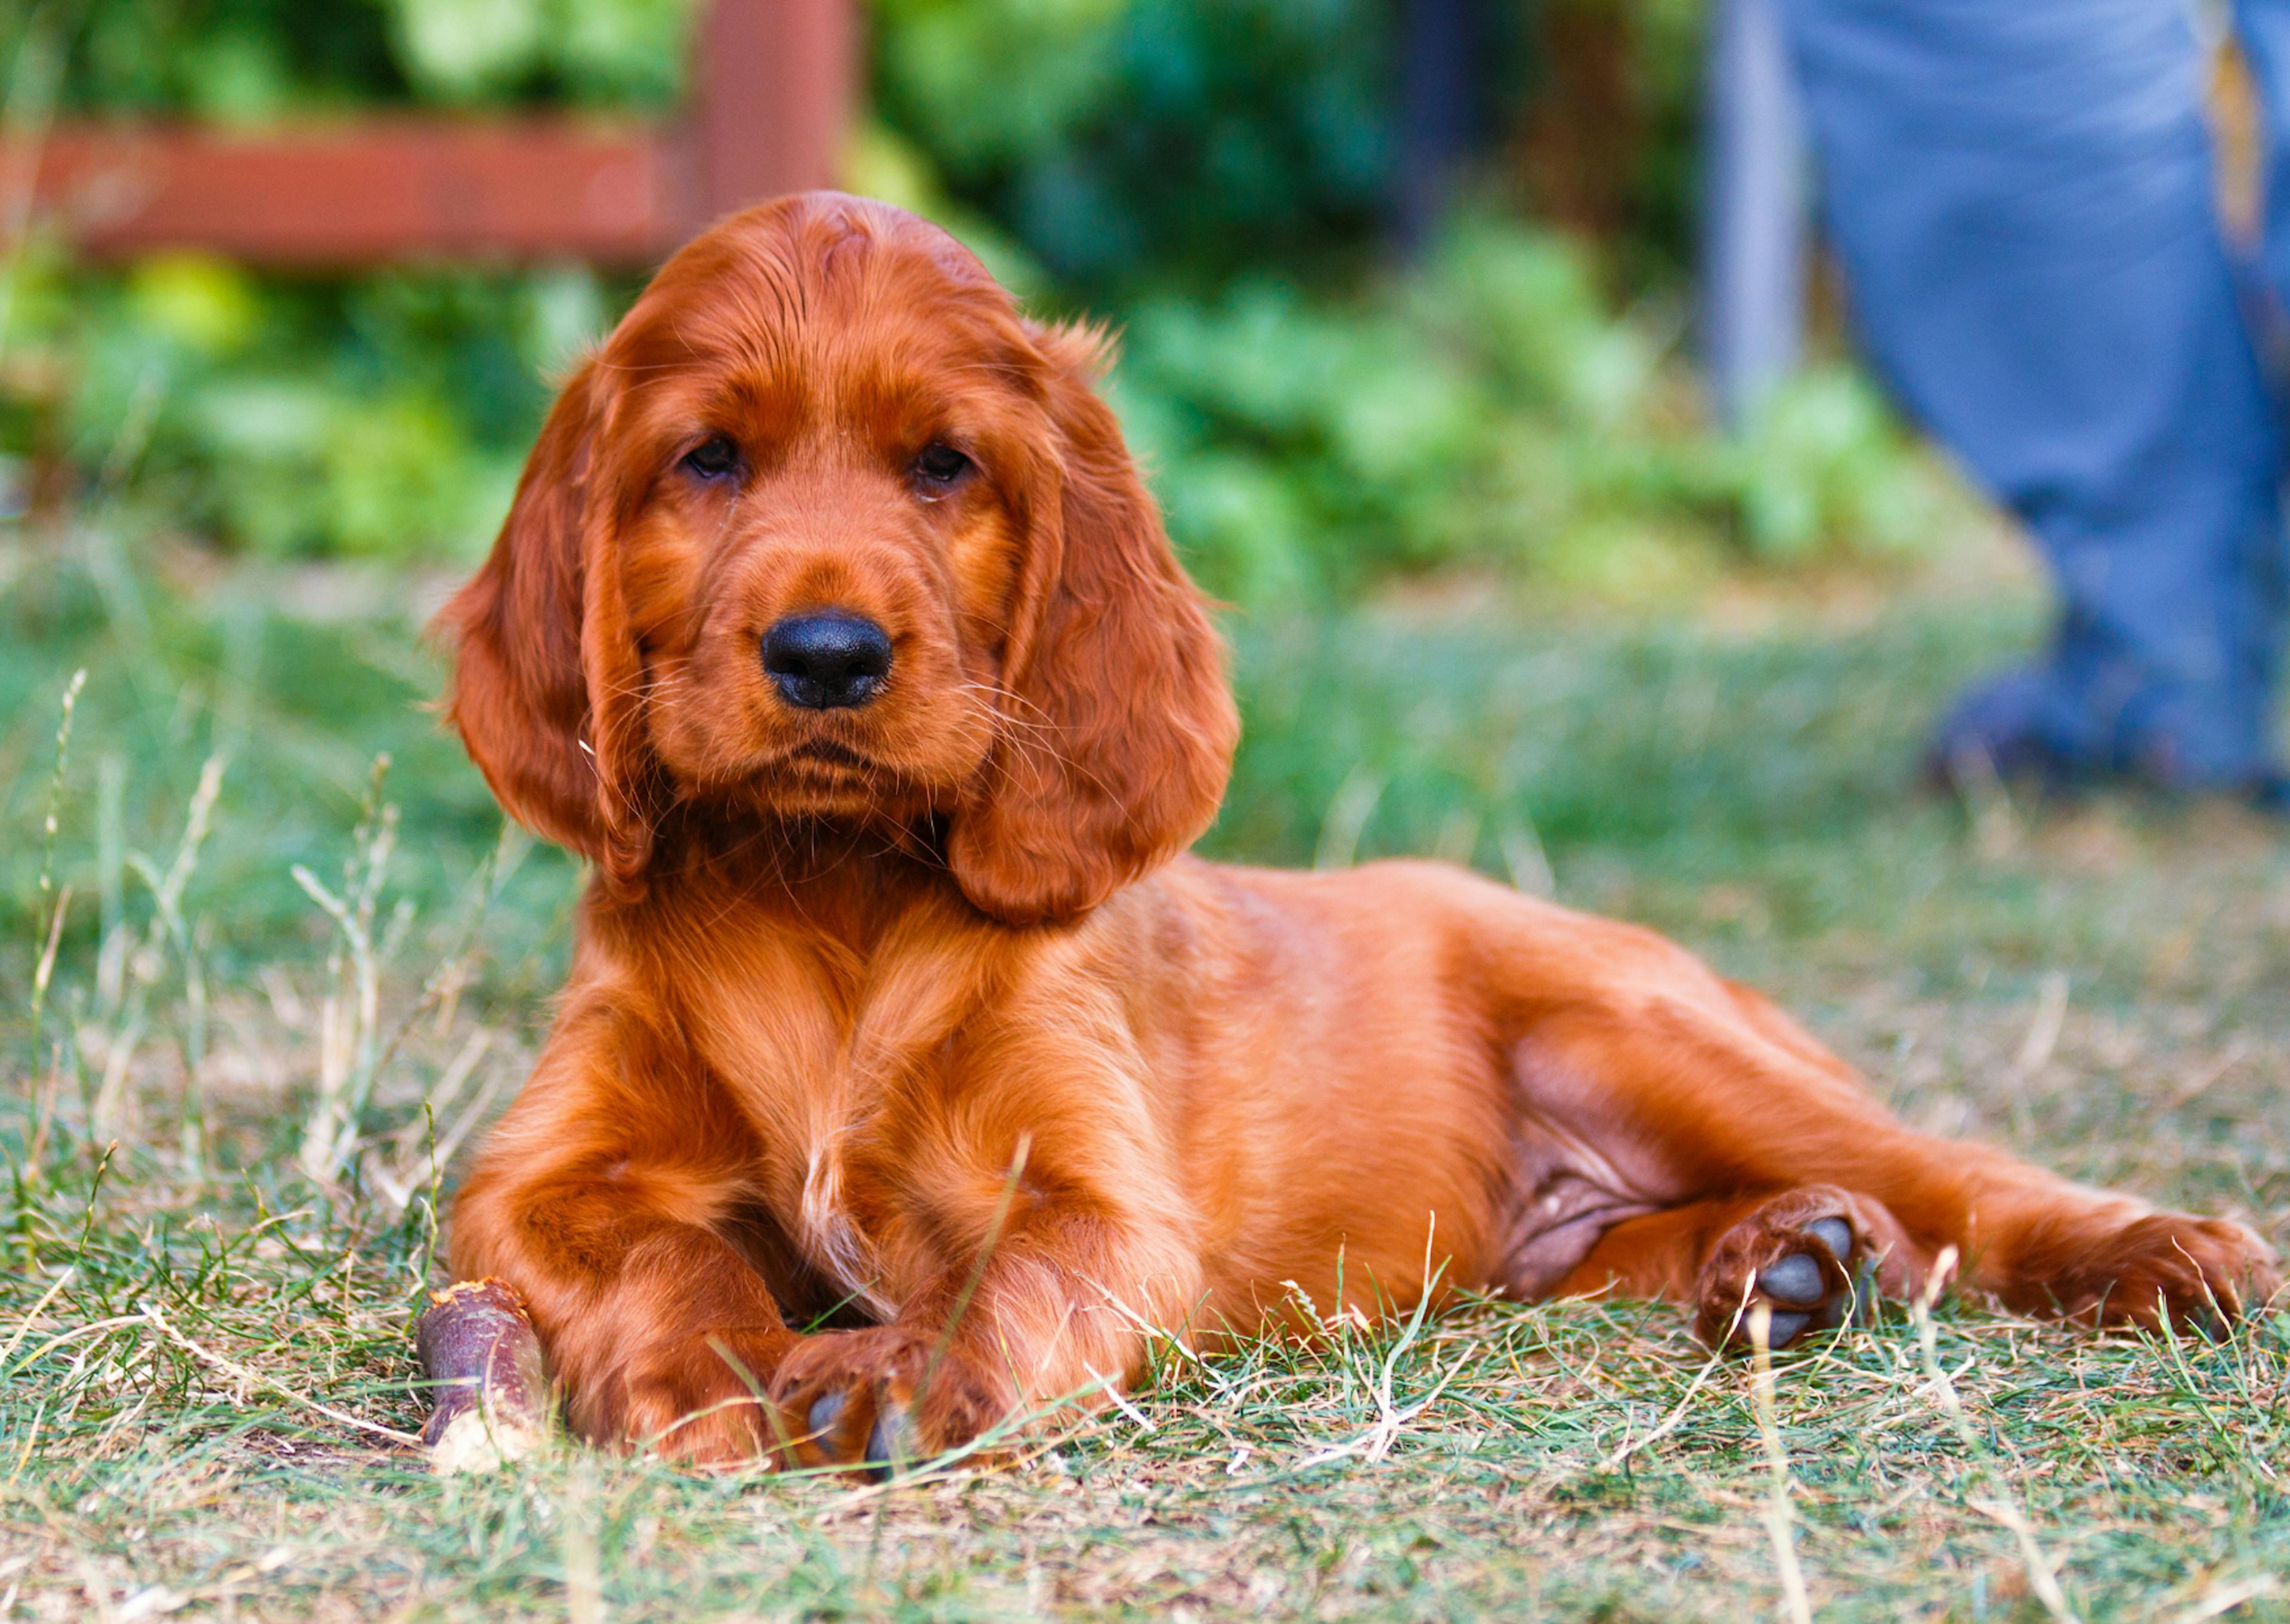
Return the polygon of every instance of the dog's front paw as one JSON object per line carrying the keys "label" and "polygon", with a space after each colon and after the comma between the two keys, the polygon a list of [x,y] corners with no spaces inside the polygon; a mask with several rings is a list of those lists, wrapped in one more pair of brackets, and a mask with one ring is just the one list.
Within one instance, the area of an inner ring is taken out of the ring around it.
{"label": "dog's front paw", "polygon": [[701,1338],[648,1350],[630,1361],[591,1395],[574,1388],[574,1412],[581,1431],[596,1441],[650,1452],[670,1462],[709,1470],[733,1469],[770,1459],[788,1425],[773,1413],[763,1389],[794,1339],[782,1334],[767,1337],[738,1336]]}
{"label": "dog's front paw", "polygon": [[1752,1307],[1762,1302],[1770,1316],[1766,1331],[1769,1346],[1779,1350],[1814,1332],[1842,1324],[1861,1294],[1878,1282],[1896,1293],[1908,1284],[1903,1260],[1909,1252],[1896,1222],[1882,1206],[1831,1186],[1806,1186],[1770,1197],[1720,1236],[1709,1250],[1696,1285],[1696,1335],[1711,1348],[1747,1348],[1752,1341]]}
{"label": "dog's front paw", "polygon": [[878,1478],[897,1475],[919,1461],[973,1441],[1004,1416],[1008,1401],[941,1338],[913,1328],[892,1325],[824,1333],[807,1338],[781,1366],[770,1393],[792,1430],[782,1446],[791,1464],[805,1467],[860,1466]]}

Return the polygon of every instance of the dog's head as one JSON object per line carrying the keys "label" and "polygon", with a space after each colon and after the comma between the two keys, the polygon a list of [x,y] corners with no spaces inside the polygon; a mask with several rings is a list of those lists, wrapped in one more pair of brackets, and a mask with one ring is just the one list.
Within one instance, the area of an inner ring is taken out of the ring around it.
{"label": "dog's head", "polygon": [[1084,910],[1187,845],[1214,816],[1237,732],[1218,638],[1093,385],[1106,347],[1094,330],[1031,324],[969,253],[942,231],[885,204],[812,193],[752,209],[709,230],[673,258],[564,389],[547,420],[490,559],[439,617],[460,652],[450,714],[492,788],[513,817],[592,860],[616,894],[638,894],[659,830],[680,803],[739,821],[826,821],[941,829],[952,873],[974,905],[1016,924]]}

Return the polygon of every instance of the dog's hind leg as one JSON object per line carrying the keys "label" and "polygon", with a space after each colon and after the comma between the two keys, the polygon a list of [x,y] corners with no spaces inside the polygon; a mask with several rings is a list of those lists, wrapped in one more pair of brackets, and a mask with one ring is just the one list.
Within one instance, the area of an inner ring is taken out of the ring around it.
{"label": "dog's hind leg", "polygon": [[[2016,1310],[2105,1324],[2205,1321],[2263,1301],[2280,1284],[2268,1248],[2239,1224],[2158,1211],[2134,1198],[2074,1184],[1993,1148],[1915,1132],[1886,1112],[1846,1068],[1769,1005],[1743,999],[1677,955],[1661,977],[1593,988],[1545,1007],[1525,1031],[1517,1068],[1523,1111],[1594,1124],[1589,1133],[1608,1163],[1628,1162],[1631,1187],[1665,1210],[1616,1224],[1561,1285],[1593,1291],[1608,1283],[1694,1302],[1698,1327],[1714,1341],[1739,1336],[1734,1319],[1751,1294],[1765,1294],[1780,1314],[1806,1313],[1799,1332],[1837,1309],[1836,1291],[1867,1254],[1889,1259],[1898,1291],[1950,1246],[1962,1259],[1965,1284]],[[1816,1218],[1845,1218],[1856,1240],[1833,1269],[1812,1248]],[[1806,1288],[1802,1308],[1786,1301],[1795,1285]],[[1814,1270],[1833,1289],[1814,1293]]]}

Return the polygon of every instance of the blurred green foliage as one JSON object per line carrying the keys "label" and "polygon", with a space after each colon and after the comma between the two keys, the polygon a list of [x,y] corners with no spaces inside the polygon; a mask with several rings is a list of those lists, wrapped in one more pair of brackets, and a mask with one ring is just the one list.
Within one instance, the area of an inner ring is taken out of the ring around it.
{"label": "blurred green foliage", "polygon": [[0,377],[8,386],[1,420],[20,487],[60,465],[106,500],[140,511],[139,532],[194,534],[271,556],[464,557],[481,548],[502,513],[556,372],[603,326],[624,292],[577,267],[516,276],[476,271],[391,271],[342,283],[260,279],[205,255],[158,256],[122,273],[96,273],[32,254],[16,267],[11,328]]}
{"label": "blurred green foliage", "polygon": [[883,118],[926,152],[952,193],[1001,222],[1056,275],[1099,290],[1174,276],[1205,277],[1371,239],[1385,202],[1392,145],[1389,79],[1394,53],[1392,9],[1374,0],[878,0],[878,93]]}
{"label": "blurred green foliage", "polygon": [[69,109],[105,113],[182,114],[220,123],[257,123],[287,114],[413,100],[454,105],[540,100],[606,106],[665,106],[681,93],[691,0],[87,0],[44,5],[4,0],[0,23],[12,41],[36,28],[62,32],[68,44],[60,102]]}
{"label": "blurred green foliage", "polygon": [[[1909,547],[1931,524],[1942,487],[1863,383],[1838,369],[1800,380],[1735,442],[1712,436],[1678,348],[1685,300],[1677,270],[1698,0],[1504,0],[1484,6],[1489,107],[1497,116],[1468,208],[1409,265],[1387,253],[1397,12],[1381,0],[875,0],[875,108],[851,155],[851,183],[945,220],[1038,308],[1095,311],[1125,331],[1116,394],[1189,558],[1213,590],[1252,605],[1342,598],[1389,576],[1461,563],[1636,596],[1739,558],[1794,559]],[[148,510],[145,525],[268,556],[467,559],[489,540],[557,370],[607,325],[636,286],[580,269],[399,268],[346,281],[256,276],[213,259],[173,254],[116,272],[76,267],[37,245],[10,266],[0,358],[0,471],[14,511],[89,493]],[[660,107],[679,96],[694,0],[80,0],[40,9],[0,0],[15,117],[60,108],[244,122],[374,103]],[[1581,229],[1517,223],[1540,195]]]}
{"label": "blurred green foliage", "polygon": [[1351,299],[1316,298],[1262,276],[1238,280],[1214,300],[1149,299],[1133,315],[1116,393],[1135,445],[1156,468],[1173,535],[1209,588],[1246,604],[1343,596],[1381,577],[1457,564],[1502,565],[1613,597],[1653,595],[1742,555],[1774,562],[1910,551],[1939,525],[1950,490],[1856,373],[1832,366],[1810,372],[1780,392],[1738,440],[1712,436],[1674,349],[1680,317],[1661,300],[1617,318],[1606,309],[1589,254],[1570,240],[1480,215],[1463,215],[1418,265]]}

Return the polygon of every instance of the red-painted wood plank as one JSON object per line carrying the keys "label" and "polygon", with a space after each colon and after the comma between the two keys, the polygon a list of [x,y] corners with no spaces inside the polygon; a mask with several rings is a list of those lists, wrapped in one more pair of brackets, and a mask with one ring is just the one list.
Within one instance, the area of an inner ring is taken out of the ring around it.
{"label": "red-painted wood plank", "polygon": [[36,209],[86,255],[113,258],[190,246],[278,267],[340,268],[404,259],[575,257],[637,266],[657,260],[716,216],[781,192],[832,184],[854,96],[860,55],[857,0],[712,0],[695,38],[695,103],[676,124],[594,124],[563,119],[505,121],[400,116],[247,132],[148,124],[65,124],[36,143],[0,141],[0,197],[13,196],[27,164],[35,166]]}
{"label": "red-painted wood plank", "polygon": [[774,195],[833,184],[860,78],[860,6],[855,0],[711,0],[699,28],[694,61],[695,100],[692,116],[701,223]]}
{"label": "red-painted wood plank", "polygon": [[[343,266],[405,258],[573,256],[640,263],[673,246],[694,215],[688,164],[677,144],[650,127],[595,128],[539,123],[494,124],[404,118],[239,134],[184,127],[70,125],[56,128],[37,149],[39,205],[83,253],[110,258],[173,246],[196,246],[261,263],[304,267]],[[8,154],[12,164],[27,159],[21,147]]]}

